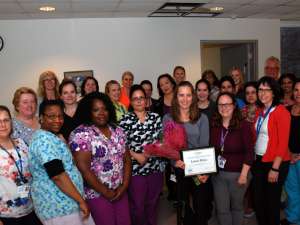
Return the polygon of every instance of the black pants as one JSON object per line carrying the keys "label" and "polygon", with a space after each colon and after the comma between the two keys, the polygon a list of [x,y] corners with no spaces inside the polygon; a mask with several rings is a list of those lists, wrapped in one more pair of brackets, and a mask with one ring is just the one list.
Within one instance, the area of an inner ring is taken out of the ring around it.
{"label": "black pants", "polygon": [[170,180],[171,175],[174,171],[174,169],[171,165],[170,161],[168,160],[166,164],[165,173],[165,178],[166,184],[168,191],[168,200],[176,200],[176,183]]}
{"label": "black pants", "polygon": [[31,213],[25,216],[18,218],[0,218],[4,225],[42,225],[42,224],[34,212]]}
{"label": "black pants", "polygon": [[192,225],[207,225],[209,220],[211,216],[212,209],[213,189],[210,179],[205,183],[197,186],[194,181],[191,177],[184,177],[183,170],[179,169],[175,169],[177,182],[177,198],[179,202],[182,202],[182,208],[177,211],[184,220],[177,224]]}
{"label": "black pants", "polygon": [[261,157],[258,157],[255,162],[252,168],[253,172],[254,196],[254,200],[256,213],[257,221],[259,225],[280,225],[280,202],[282,187],[287,176],[289,166],[289,162],[282,162],[280,168],[279,176],[278,178],[278,182],[274,183],[268,182],[268,174],[272,166],[273,162],[267,163],[261,161]]}

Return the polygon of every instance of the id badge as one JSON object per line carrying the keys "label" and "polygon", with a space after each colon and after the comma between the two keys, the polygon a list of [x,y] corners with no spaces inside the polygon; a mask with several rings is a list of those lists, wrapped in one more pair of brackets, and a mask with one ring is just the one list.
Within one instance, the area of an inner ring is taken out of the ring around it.
{"label": "id badge", "polygon": [[175,174],[171,174],[170,177],[170,181],[177,183],[175,182],[177,182],[176,175]]}
{"label": "id badge", "polygon": [[224,169],[226,162],[226,160],[223,156],[219,155],[217,159],[219,168]]}
{"label": "id badge", "polygon": [[22,198],[28,198],[29,196],[30,188],[29,184],[24,184],[20,186],[17,186],[17,191],[18,195]]}

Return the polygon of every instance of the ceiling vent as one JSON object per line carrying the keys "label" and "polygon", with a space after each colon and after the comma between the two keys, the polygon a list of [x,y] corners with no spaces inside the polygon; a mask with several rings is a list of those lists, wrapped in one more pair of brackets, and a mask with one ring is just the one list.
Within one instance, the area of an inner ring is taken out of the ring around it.
{"label": "ceiling vent", "polygon": [[213,17],[218,15],[222,13],[222,11],[218,11],[207,8],[202,7],[202,6],[207,3],[182,3],[168,2],[164,4],[159,8],[147,16],[150,17]]}

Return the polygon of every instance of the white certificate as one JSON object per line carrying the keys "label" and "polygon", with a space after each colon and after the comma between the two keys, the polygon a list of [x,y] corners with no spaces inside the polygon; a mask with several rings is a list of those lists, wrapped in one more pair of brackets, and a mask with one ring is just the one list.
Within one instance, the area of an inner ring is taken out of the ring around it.
{"label": "white certificate", "polygon": [[215,151],[214,147],[208,147],[206,148],[200,148],[183,150],[181,153],[182,153],[182,157],[184,164],[185,162],[185,166],[184,173],[185,171],[185,176],[191,176],[196,175],[213,173],[217,172],[216,160]]}

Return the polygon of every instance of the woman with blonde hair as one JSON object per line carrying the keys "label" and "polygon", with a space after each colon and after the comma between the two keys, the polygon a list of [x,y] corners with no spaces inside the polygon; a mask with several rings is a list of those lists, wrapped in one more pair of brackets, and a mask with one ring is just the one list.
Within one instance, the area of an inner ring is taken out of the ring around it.
{"label": "woman with blonde hair", "polygon": [[110,99],[113,103],[115,109],[117,120],[118,121],[120,121],[121,118],[127,111],[126,107],[119,101],[120,98],[121,88],[120,84],[115,80],[111,80],[107,82],[105,86],[105,94],[109,96]]}
{"label": "woman with blonde hair", "polygon": [[243,73],[240,68],[236,67],[234,67],[230,70],[229,75],[233,78],[235,85],[235,94],[237,97],[242,99],[244,96],[244,77]]}
{"label": "woman with blonde hair", "polygon": [[53,71],[44,71],[44,72],[40,74],[39,81],[38,92],[39,102],[41,102],[44,100],[52,100],[59,99],[59,83],[58,79],[56,75]]}
{"label": "woman with blonde hair", "polygon": [[12,119],[13,129],[12,137],[15,138],[21,138],[28,146],[30,142],[32,135],[37,128],[38,130],[39,126],[38,117],[36,116],[37,104],[37,96],[35,92],[31,89],[26,87],[21,87],[15,91],[12,103],[13,103],[16,112],[16,116]]}
{"label": "woman with blonde hair", "polygon": [[127,109],[130,105],[130,100],[129,95],[130,89],[132,85],[134,80],[134,76],[132,72],[128,71],[125,71],[122,75],[122,84],[120,96],[120,102],[124,105],[125,105]]}

